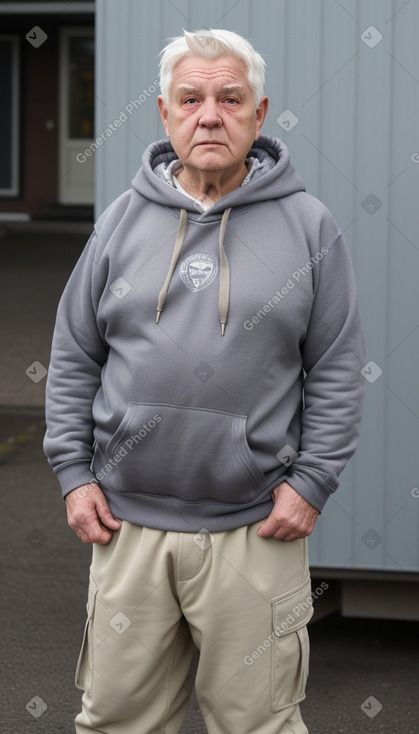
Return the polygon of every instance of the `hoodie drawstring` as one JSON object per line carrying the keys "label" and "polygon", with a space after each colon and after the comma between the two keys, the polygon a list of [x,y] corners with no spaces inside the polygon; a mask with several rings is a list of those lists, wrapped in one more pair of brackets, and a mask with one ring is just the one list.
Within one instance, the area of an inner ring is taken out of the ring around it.
{"label": "hoodie drawstring", "polygon": [[180,217],[177,235],[170,265],[165,281],[158,298],[156,322],[157,324],[159,323],[160,315],[163,310],[167,294],[170,284],[179,256],[186,233],[187,223],[187,212],[185,209],[181,209]]}
{"label": "hoodie drawstring", "polygon": [[[221,335],[224,336],[228,316],[229,304],[230,282],[229,266],[227,257],[224,248],[224,240],[228,219],[231,211],[231,207],[224,211],[221,222],[219,238],[220,269],[219,290],[219,313],[221,329]],[[163,310],[170,284],[181,250],[186,235],[187,221],[187,211],[181,208],[178,230],[171,260],[166,278],[158,297],[156,323],[159,323],[160,315]]]}
{"label": "hoodie drawstring", "polygon": [[224,336],[228,316],[229,304],[230,281],[229,266],[228,260],[224,248],[224,238],[228,219],[231,211],[231,207],[224,211],[220,227],[219,242],[220,264],[219,298],[219,310],[221,329],[221,335]]}

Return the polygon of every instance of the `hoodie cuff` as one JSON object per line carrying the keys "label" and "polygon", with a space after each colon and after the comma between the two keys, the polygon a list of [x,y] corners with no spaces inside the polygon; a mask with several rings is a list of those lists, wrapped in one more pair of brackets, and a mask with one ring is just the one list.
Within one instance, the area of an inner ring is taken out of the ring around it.
{"label": "hoodie cuff", "polygon": [[292,468],[289,474],[285,475],[282,481],[285,481],[303,497],[310,504],[321,513],[322,510],[328,498],[337,488],[329,485],[325,476],[307,467],[296,466],[294,470]]}
{"label": "hoodie cuff", "polygon": [[80,486],[92,483],[99,484],[90,467],[90,462],[83,461],[66,464],[54,470],[54,472],[60,484],[63,498],[72,491]]}

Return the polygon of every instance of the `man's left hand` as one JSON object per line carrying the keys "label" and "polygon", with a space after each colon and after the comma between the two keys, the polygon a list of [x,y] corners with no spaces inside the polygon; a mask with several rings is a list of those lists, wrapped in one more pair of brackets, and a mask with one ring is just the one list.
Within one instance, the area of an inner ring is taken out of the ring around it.
{"label": "man's left hand", "polygon": [[314,528],[319,512],[300,495],[287,483],[287,482],[283,482],[272,491],[272,498],[274,502],[274,506],[271,512],[263,524],[259,528],[257,532],[259,536],[265,538],[273,536],[274,538],[285,541],[293,541],[310,535]]}

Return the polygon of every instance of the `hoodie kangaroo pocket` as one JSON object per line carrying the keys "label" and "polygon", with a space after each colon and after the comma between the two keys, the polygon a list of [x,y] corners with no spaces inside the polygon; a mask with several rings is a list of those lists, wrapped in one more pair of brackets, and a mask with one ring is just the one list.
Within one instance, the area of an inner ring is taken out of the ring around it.
{"label": "hoodie kangaroo pocket", "polygon": [[[94,464],[97,477],[109,489],[122,492],[136,492],[176,497],[183,500],[196,501],[208,499],[229,503],[242,503],[251,502],[263,487],[264,475],[257,463],[248,444],[246,434],[246,416],[209,409],[152,403],[136,403],[132,402],[116,432],[109,442],[104,453],[97,454]],[[103,462],[103,466],[98,473],[99,460]]]}

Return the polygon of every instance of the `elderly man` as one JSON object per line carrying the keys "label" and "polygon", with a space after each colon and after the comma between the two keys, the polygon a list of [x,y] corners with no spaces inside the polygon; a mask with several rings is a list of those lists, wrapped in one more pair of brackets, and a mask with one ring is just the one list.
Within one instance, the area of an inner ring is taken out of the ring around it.
{"label": "elderly man", "polygon": [[307,732],[298,705],[305,695],[309,646],[306,626],[312,612],[306,541],[327,498],[338,487],[338,476],[357,445],[363,392],[364,345],[352,265],[341,232],[326,207],[307,193],[281,140],[260,135],[269,102],[263,94],[264,61],[244,38],[225,30],[190,32],[170,42],[162,52],[159,112],[168,138],[150,145],[131,187],[102,214],[63,294],[58,311],[47,390],[46,454],[62,486],[70,525],[84,543],[93,543],[87,622],[75,680],[84,693],[76,725],[77,733],[147,734],[179,732],[187,711],[191,687],[189,672],[195,647],[199,652],[195,689],[209,734],[302,734]]}

